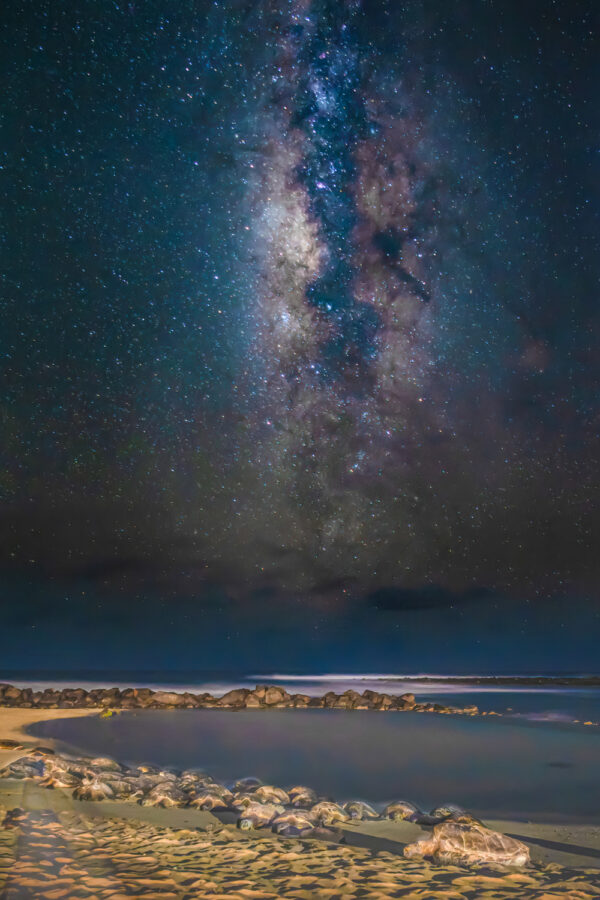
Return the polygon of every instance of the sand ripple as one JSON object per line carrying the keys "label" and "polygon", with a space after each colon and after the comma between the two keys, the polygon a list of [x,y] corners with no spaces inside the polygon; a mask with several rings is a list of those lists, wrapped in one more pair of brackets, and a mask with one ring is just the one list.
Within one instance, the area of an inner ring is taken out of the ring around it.
{"label": "sand ripple", "polygon": [[[76,812],[43,811],[24,813],[14,827],[0,827],[0,897],[4,900],[67,900],[71,898],[112,900],[139,897],[149,900],[273,900],[279,898],[338,900],[403,898],[407,900],[502,900],[506,898],[533,900],[590,900],[600,897],[600,869],[567,869],[556,864],[519,871],[483,869],[467,870],[454,866],[437,866],[421,860],[406,860],[394,854],[309,840],[283,839],[253,834],[248,837],[229,827],[217,827],[214,831],[178,830],[126,820],[93,818]],[[7,812],[0,807],[2,820]]]}

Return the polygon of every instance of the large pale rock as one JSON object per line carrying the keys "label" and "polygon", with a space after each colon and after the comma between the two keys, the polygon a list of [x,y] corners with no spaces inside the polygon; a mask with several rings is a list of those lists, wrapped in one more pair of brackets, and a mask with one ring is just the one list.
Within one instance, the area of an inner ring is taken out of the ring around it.
{"label": "large pale rock", "polygon": [[268,707],[282,702],[290,700],[290,696],[286,690],[281,687],[275,686],[270,686],[265,690],[264,702]]}
{"label": "large pale rock", "polygon": [[153,704],[171,706],[183,706],[186,702],[184,696],[175,692],[158,691],[153,695],[152,700]]}
{"label": "large pale rock", "polygon": [[260,708],[262,705],[261,701],[254,692],[248,694],[245,700],[245,708]]}
{"label": "large pale rock", "polygon": [[241,707],[246,705],[246,700],[250,692],[248,689],[235,689],[228,692],[219,698],[218,705],[228,707]]}
{"label": "large pale rock", "polygon": [[301,694],[296,694],[292,696],[292,705],[297,708],[303,708],[307,707],[311,699],[309,695]]}
{"label": "large pale rock", "polygon": [[530,852],[528,847],[520,841],[475,823],[465,824],[448,820],[434,827],[432,837],[407,845],[404,849],[404,857],[409,858],[429,857],[442,864],[474,865],[490,863],[514,866],[524,866],[530,863]]}

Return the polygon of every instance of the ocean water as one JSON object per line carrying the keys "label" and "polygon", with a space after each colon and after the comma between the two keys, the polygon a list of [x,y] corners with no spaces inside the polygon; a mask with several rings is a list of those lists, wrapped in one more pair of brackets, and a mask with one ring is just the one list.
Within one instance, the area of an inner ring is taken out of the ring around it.
{"label": "ocean water", "polygon": [[325,710],[280,710],[187,710],[126,712],[106,720],[95,717],[41,722],[30,730],[40,738],[54,737],[70,752],[109,755],[130,763],[150,762],[164,766],[201,769],[226,783],[251,774],[276,785],[308,784],[321,794],[340,800],[359,797],[380,806],[394,799],[407,799],[427,809],[444,802],[456,802],[481,816],[553,822],[600,822],[600,730],[556,721],[535,721],[525,718],[474,718],[423,714]]}

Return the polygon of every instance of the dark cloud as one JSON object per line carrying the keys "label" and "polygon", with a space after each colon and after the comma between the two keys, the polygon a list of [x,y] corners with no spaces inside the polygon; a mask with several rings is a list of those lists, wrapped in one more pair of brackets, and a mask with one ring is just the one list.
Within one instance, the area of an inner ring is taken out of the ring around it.
{"label": "dark cloud", "polygon": [[411,590],[395,588],[382,588],[369,594],[366,598],[367,604],[376,610],[391,612],[402,612],[406,610],[418,610],[460,606],[472,603],[485,603],[500,599],[498,595],[485,588],[472,588],[461,593],[454,593],[438,586],[432,586],[424,588]]}

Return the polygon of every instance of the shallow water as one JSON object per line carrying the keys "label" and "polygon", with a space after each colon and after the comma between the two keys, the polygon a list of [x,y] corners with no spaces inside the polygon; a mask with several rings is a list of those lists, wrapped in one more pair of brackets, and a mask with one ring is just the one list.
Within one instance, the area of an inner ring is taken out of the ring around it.
{"label": "shallow water", "polygon": [[552,722],[541,723],[509,718],[465,718],[424,714],[331,710],[281,710],[185,710],[128,712],[105,720],[96,717],[40,722],[30,730],[37,736],[57,738],[70,749],[94,755],[106,754],[130,763],[145,761],[178,768],[199,767],[225,782],[250,774],[277,785],[304,783],[335,799],[362,798],[379,805],[397,798],[409,799],[426,809],[443,802],[456,802],[482,816],[557,821],[600,821],[600,731]]}

